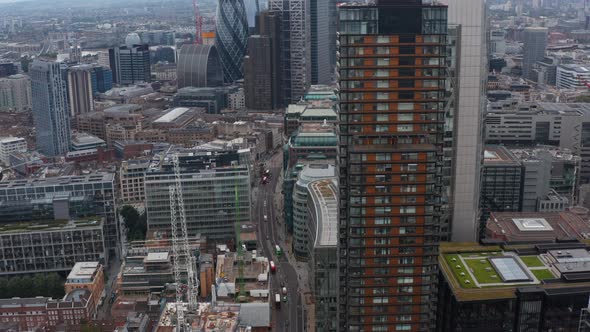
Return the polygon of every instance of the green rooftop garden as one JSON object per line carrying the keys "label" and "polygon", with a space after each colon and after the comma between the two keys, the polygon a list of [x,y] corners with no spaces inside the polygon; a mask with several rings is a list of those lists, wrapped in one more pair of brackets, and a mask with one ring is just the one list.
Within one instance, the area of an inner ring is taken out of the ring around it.
{"label": "green rooftop garden", "polygon": [[445,259],[456,278],[459,282],[462,288],[475,288],[476,286],[473,280],[467,270],[465,266],[461,261],[458,254],[449,254],[445,255]]}
{"label": "green rooftop garden", "polygon": [[487,258],[482,257],[482,258],[465,259],[466,263],[472,272],[479,284],[494,283],[498,283],[503,281],[498,275],[496,271],[491,264]]}
{"label": "green rooftop garden", "polygon": [[532,272],[538,280],[554,279],[555,277],[552,272],[548,269],[536,269],[534,270],[530,270],[530,272]]}
{"label": "green rooftop garden", "polygon": [[102,218],[94,216],[92,217],[86,217],[77,219],[70,224],[70,221],[61,219],[59,220],[40,220],[21,222],[10,223],[4,224],[0,226],[0,233],[15,232],[19,232],[34,231],[56,229],[62,228],[69,225],[77,227],[86,227],[91,226],[100,225]]}
{"label": "green rooftop garden", "polygon": [[520,258],[527,267],[543,267],[545,266],[542,261],[537,257],[539,256],[520,256]]}

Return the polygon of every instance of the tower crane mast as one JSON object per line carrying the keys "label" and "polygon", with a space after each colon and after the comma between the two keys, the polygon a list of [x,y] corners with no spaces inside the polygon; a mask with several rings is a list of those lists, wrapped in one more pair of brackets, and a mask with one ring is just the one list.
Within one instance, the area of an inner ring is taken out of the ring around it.
{"label": "tower crane mast", "polygon": [[200,16],[200,12],[197,0],[193,0],[193,6],[195,18],[195,25],[196,29],[195,38],[195,42],[198,46],[199,45],[203,44],[202,33],[203,19],[201,15]]}

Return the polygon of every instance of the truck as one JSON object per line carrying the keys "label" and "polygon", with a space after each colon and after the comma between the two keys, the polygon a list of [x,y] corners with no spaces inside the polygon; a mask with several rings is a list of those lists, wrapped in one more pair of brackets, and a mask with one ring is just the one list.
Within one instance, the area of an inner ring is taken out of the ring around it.
{"label": "truck", "polygon": [[279,293],[277,292],[275,295],[275,304],[276,308],[280,308],[281,306],[281,297]]}

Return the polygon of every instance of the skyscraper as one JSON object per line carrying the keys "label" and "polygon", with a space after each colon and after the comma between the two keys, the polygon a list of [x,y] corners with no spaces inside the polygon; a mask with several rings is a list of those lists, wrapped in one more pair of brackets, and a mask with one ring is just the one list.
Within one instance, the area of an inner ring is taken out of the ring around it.
{"label": "skyscraper", "polygon": [[339,220],[338,265],[339,275],[338,322],[340,331],[425,331],[432,328],[436,298],[437,259],[441,202],[441,176],[443,144],[445,98],[445,55],[447,32],[447,7],[439,4],[422,4],[422,0],[379,0],[372,4],[347,4],[340,7],[339,16],[340,135],[339,162]]}
{"label": "skyscraper", "polygon": [[67,88],[62,71],[63,70],[60,63],[44,60],[34,60],[29,71],[31,76],[32,84],[32,104],[33,114],[36,130],[36,136],[37,148],[43,153],[49,156],[53,156],[65,154],[69,150],[70,140],[70,115],[68,107],[67,92]]}
{"label": "skyscraper", "polygon": [[309,6],[305,0],[269,0],[269,11],[279,14],[282,22],[281,33],[281,48],[282,52],[281,59],[282,85],[284,98],[290,102],[295,103],[300,100],[309,86],[311,81],[310,34]]}
{"label": "skyscraper", "polygon": [[452,117],[446,119],[451,126],[452,143],[450,144],[451,176],[450,190],[451,240],[456,241],[477,241],[477,223],[479,212],[480,175],[483,155],[482,148],[483,135],[482,130],[482,122],[485,105],[485,91],[487,74],[486,57],[486,48],[485,5],[483,0],[448,0],[448,21],[454,28],[456,32],[454,45],[456,49],[455,58],[451,60],[451,72],[456,75],[449,89],[453,91],[453,106],[446,108],[452,112]]}
{"label": "skyscraper", "polygon": [[281,64],[280,33],[280,18],[277,13],[262,11],[258,17],[258,27],[260,35],[251,36],[248,40],[248,55],[245,59],[244,66],[244,86],[246,107],[250,109],[267,110],[275,109],[286,104],[282,97],[281,80],[281,72],[280,68]]}
{"label": "skyscraper", "polygon": [[67,83],[71,117],[75,117],[77,115],[94,111],[92,77],[93,67],[90,65],[79,65],[68,68],[68,78]]}
{"label": "skyscraper", "polygon": [[336,36],[332,34],[332,30],[335,29],[335,23],[331,19],[336,13],[336,0],[310,0],[309,4],[310,10],[310,25],[311,29],[310,33],[311,43],[311,84],[330,84],[334,75],[334,64],[332,60],[331,52],[335,50]]}
{"label": "skyscraper", "polygon": [[123,85],[133,84],[143,82],[151,82],[150,54],[148,45],[127,45],[109,49],[109,55],[110,67],[112,71],[113,81],[118,84]]}
{"label": "skyscraper", "polygon": [[538,79],[531,76],[533,72],[533,65],[538,61],[543,60],[546,52],[548,32],[548,29],[543,27],[529,27],[524,30],[523,60],[522,71],[522,77],[526,79],[531,79],[536,81]]}
{"label": "skyscraper", "polygon": [[248,32],[248,23],[243,0],[220,0],[218,4],[216,16],[216,22],[215,45],[219,54],[223,68],[224,78],[226,83],[230,83],[243,78],[243,62],[246,52]]}
{"label": "skyscraper", "polygon": [[92,78],[92,90],[94,95],[99,93],[103,93],[111,89],[113,84],[113,75],[111,70],[107,67],[100,65],[93,65]]}

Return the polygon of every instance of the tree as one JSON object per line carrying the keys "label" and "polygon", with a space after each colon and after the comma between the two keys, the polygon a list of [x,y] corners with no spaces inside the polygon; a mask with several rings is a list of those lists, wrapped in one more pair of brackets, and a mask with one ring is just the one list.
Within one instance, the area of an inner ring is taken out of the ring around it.
{"label": "tree", "polygon": [[25,277],[22,277],[20,282],[21,282],[23,290],[21,297],[32,297],[37,296],[33,291],[33,280],[32,278],[28,276],[23,276]]}
{"label": "tree", "polygon": [[140,215],[136,209],[128,205],[124,205],[120,211],[120,215],[124,218],[125,225],[128,231],[127,236],[129,241],[140,240],[144,240],[146,235],[147,229],[147,217],[145,212]]}
{"label": "tree", "polygon": [[65,295],[64,284],[64,283],[61,277],[56,273],[52,273],[48,275],[47,274],[46,283],[47,292],[46,296],[49,296],[56,299],[61,298]]}
{"label": "tree", "polygon": [[0,294],[4,295],[3,296],[8,293],[8,279],[3,277],[1,278],[0,279]]}
{"label": "tree", "polygon": [[585,103],[590,103],[590,95],[581,95],[574,98],[574,102]]}
{"label": "tree", "polygon": [[33,286],[32,286],[35,296],[41,296],[45,295],[47,291],[47,286],[46,288],[47,283],[45,274],[37,273],[33,278]]}
{"label": "tree", "polygon": [[26,297],[24,296],[20,296],[26,293],[26,291],[23,286],[22,279],[18,277],[12,277],[8,282],[7,292],[8,298],[17,297]]}

